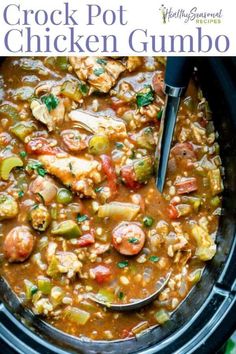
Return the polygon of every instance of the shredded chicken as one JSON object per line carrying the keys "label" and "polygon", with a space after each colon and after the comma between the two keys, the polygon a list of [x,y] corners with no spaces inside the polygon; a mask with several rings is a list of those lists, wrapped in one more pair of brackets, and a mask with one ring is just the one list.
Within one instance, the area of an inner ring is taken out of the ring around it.
{"label": "shredded chicken", "polygon": [[119,61],[111,58],[101,57],[70,57],[69,59],[71,64],[79,79],[87,82],[91,85],[90,92],[91,93],[94,91],[99,91],[105,93],[107,93],[116,83],[120,74],[125,70],[125,66]]}
{"label": "shredded chicken", "polygon": [[108,135],[109,138],[114,139],[119,138],[123,138],[127,135],[125,123],[121,120],[115,119],[111,117],[100,116],[96,116],[79,110],[72,110],[67,116],[75,123],[75,127],[82,128],[94,134],[100,134],[100,133]]}
{"label": "shredded chicken", "polygon": [[58,106],[54,109],[49,112],[46,105],[39,100],[37,99],[33,99],[30,106],[33,115],[36,119],[37,120],[46,125],[49,131],[54,131],[57,126],[57,125],[62,123],[64,119],[65,112],[65,108],[64,104],[63,99],[60,99]]}
{"label": "shredded chicken", "polygon": [[62,181],[63,184],[70,187],[74,191],[82,194],[89,197],[96,197],[96,193],[94,191],[94,184],[101,182],[101,176],[99,172],[100,164],[96,161],[91,161],[81,158],[74,157],[68,154],[66,156],[64,153],[63,157],[54,156],[50,155],[43,155],[39,156],[39,160],[43,165],[47,172],[55,176]]}

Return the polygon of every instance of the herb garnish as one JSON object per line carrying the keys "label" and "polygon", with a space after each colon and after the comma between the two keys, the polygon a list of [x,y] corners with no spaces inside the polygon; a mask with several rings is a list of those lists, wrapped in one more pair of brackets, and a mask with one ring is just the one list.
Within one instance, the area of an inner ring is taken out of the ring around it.
{"label": "herb garnish", "polygon": [[57,107],[59,103],[59,99],[55,96],[52,94],[48,94],[50,95],[46,95],[41,98],[42,102],[46,105],[49,112]]}
{"label": "herb garnish", "polygon": [[149,260],[155,263],[159,261],[160,258],[157,256],[151,256],[150,255]]}
{"label": "herb garnish", "polygon": [[140,91],[136,94],[136,101],[138,108],[149,105],[150,104],[154,101],[154,92],[151,86],[149,85],[145,85],[145,87]]}
{"label": "herb garnish", "polygon": [[99,64],[104,65],[108,64],[107,63],[107,61],[105,59],[99,58],[95,61]]}
{"label": "herb garnish", "polygon": [[85,221],[89,219],[89,217],[87,215],[83,214],[78,214],[76,218],[77,222],[79,222],[80,223]]}
{"label": "herb garnish", "polygon": [[135,238],[136,237],[132,237],[128,239],[128,242],[132,244],[138,244],[139,243],[139,239]]}
{"label": "herb garnish", "polygon": [[116,148],[118,149],[122,149],[124,146],[124,144],[120,142],[116,142]]}
{"label": "herb garnish", "polygon": [[163,109],[161,109],[157,114],[157,119],[160,121],[162,117],[163,111]]}
{"label": "herb garnish", "polygon": [[38,174],[39,175],[43,177],[47,174],[46,170],[43,168],[41,163],[39,162],[35,162],[28,164],[28,168],[30,168],[32,170],[36,170]]}
{"label": "herb garnish", "polygon": [[35,285],[33,285],[30,289],[30,293],[32,297],[35,293],[37,293],[38,289],[39,288]]}
{"label": "herb garnish", "polygon": [[80,86],[80,90],[83,95],[87,95],[87,94],[89,90],[88,86],[85,84],[80,84],[79,88]]}
{"label": "herb garnish", "polygon": [[20,197],[21,199],[24,195],[24,190],[23,192],[22,190],[18,192],[19,199]]}
{"label": "herb garnish", "polygon": [[98,193],[102,191],[104,187],[100,186],[101,187],[97,187],[94,189],[95,193]]}
{"label": "herb garnish", "polygon": [[75,177],[75,175],[73,171],[73,166],[71,162],[69,162],[68,166],[73,177]]}
{"label": "herb garnish", "polygon": [[120,292],[118,293],[118,297],[121,301],[124,297],[124,293],[123,292]]}
{"label": "herb garnish", "polygon": [[100,76],[101,75],[105,72],[104,68],[101,67],[101,68],[94,69],[94,73],[96,76]]}
{"label": "herb garnish", "polygon": [[118,262],[117,265],[120,269],[122,269],[128,266],[128,261],[120,261],[122,262]]}

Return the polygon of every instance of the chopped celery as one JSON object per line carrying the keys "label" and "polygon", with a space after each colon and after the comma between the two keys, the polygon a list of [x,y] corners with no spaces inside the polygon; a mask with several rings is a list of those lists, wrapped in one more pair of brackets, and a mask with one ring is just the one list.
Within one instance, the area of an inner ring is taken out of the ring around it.
{"label": "chopped celery", "polygon": [[147,181],[151,176],[153,172],[153,166],[152,159],[149,157],[145,157],[140,159],[139,159],[134,162],[134,170],[135,176],[137,181],[142,183]]}
{"label": "chopped celery", "polygon": [[89,141],[89,153],[93,154],[94,155],[99,155],[105,153],[109,150],[109,140],[107,136],[105,135],[94,135]]}
{"label": "chopped celery", "polygon": [[216,155],[212,160],[217,167],[221,166],[222,164],[222,163],[221,159],[219,155]]}
{"label": "chopped celery", "polygon": [[58,218],[58,209],[57,205],[53,205],[51,208],[50,212],[51,216],[51,217],[53,220],[57,220]]}
{"label": "chopped celery", "polygon": [[16,108],[13,106],[9,104],[5,104],[0,106],[0,115],[1,113],[8,118],[13,119],[11,120],[15,121],[19,120],[19,114]]}
{"label": "chopped celery", "polygon": [[163,324],[169,320],[170,318],[169,314],[165,310],[161,309],[163,310],[158,310],[160,311],[156,312],[155,317],[157,321],[159,324]]}
{"label": "chopped celery", "polygon": [[178,212],[178,215],[181,216],[185,216],[191,213],[192,209],[191,205],[187,204],[179,204],[175,206]]}
{"label": "chopped celery", "polygon": [[68,58],[63,56],[61,57],[56,57],[55,63],[58,68],[63,71],[66,71],[67,70],[69,65],[68,62]]}
{"label": "chopped celery", "polygon": [[114,301],[114,297],[115,297],[113,292],[109,290],[105,289],[100,289],[98,293],[96,295],[97,299],[103,302],[108,303],[112,303]]}
{"label": "chopped celery", "polygon": [[[209,161],[208,158],[209,157],[205,154],[199,162],[199,165],[202,169],[211,170],[215,168],[215,163],[214,165],[213,161]],[[205,175],[205,171],[201,171],[202,175]]]}
{"label": "chopped celery", "polygon": [[17,123],[12,127],[10,129],[11,132],[18,138],[23,142],[28,135],[33,134],[31,133],[37,129],[34,123],[30,121],[27,122],[21,122]]}
{"label": "chopped celery", "polygon": [[80,228],[75,221],[71,220],[67,220],[59,223],[52,229],[51,233],[54,235],[65,236],[63,237],[70,238],[76,238],[82,234]]}
{"label": "chopped celery", "polygon": [[77,81],[65,81],[62,86],[61,90],[61,94],[77,102],[80,102],[81,98],[83,97],[83,95],[81,91],[79,86],[79,82]]}
{"label": "chopped celery", "polygon": [[208,175],[210,182],[211,190],[213,195],[216,195],[222,192],[222,182],[221,178],[220,169],[214,169],[209,171],[208,170]]}
{"label": "chopped celery", "polygon": [[200,269],[196,269],[198,270],[195,270],[189,274],[188,278],[191,283],[194,284],[195,284],[200,281],[202,274],[202,270]]}
{"label": "chopped celery", "polygon": [[108,217],[116,219],[123,218],[129,221],[135,218],[140,210],[140,206],[135,204],[130,203],[116,202],[111,202],[106,204],[99,206],[98,211],[98,216],[103,218]]}
{"label": "chopped celery", "polygon": [[209,260],[213,258],[216,252],[216,246],[214,242],[208,232],[202,227],[198,225],[193,225],[191,231],[192,235],[196,241],[197,245],[197,248],[195,254],[199,259],[204,261]]}
{"label": "chopped celery", "polygon": [[181,199],[182,202],[191,204],[193,207],[194,211],[198,211],[199,208],[201,204],[201,199],[200,197],[190,196],[182,196]]}
{"label": "chopped celery", "polygon": [[47,275],[48,275],[53,278],[57,277],[60,273],[59,268],[59,263],[60,265],[59,261],[56,256],[54,256],[52,257],[47,270]]}
{"label": "chopped celery", "polygon": [[221,201],[219,196],[215,196],[210,200],[210,204],[214,207],[218,207],[219,206]]}
{"label": "chopped celery", "polygon": [[153,128],[151,127],[147,127],[143,129],[137,134],[136,140],[139,147],[142,148],[149,150],[153,150],[155,146],[154,133]]}
{"label": "chopped celery", "polygon": [[65,310],[65,317],[74,322],[78,325],[84,325],[87,323],[91,316],[89,312],[82,310],[78,308],[69,306]]}
{"label": "chopped celery", "polygon": [[44,64],[47,66],[51,66],[50,67],[55,65],[55,60],[56,58],[52,56],[48,56],[50,57],[46,57],[44,60]]}
{"label": "chopped celery", "polygon": [[89,311],[90,312],[97,312],[97,308],[95,304],[86,300],[82,300],[80,303],[80,304],[84,309]]}
{"label": "chopped celery", "polygon": [[17,156],[13,156],[15,155],[11,156],[10,156],[3,159],[0,165],[0,176],[4,181],[8,180],[10,173],[11,172],[13,168],[18,167],[22,167],[23,165],[23,163],[21,159]]}
{"label": "chopped celery", "polygon": [[38,287],[39,290],[45,295],[46,295],[50,294],[52,286],[51,281],[50,279],[44,276],[39,276],[38,279],[37,283]]}
{"label": "chopped celery", "polygon": [[187,108],[187,109],[191,111],[189,112],[193,112],[193,111],[195,107],[196,106],[194,101],[192,97],[191,96],[187,96],[183,101],[183,103]]}
{"label": "chopped celery", "polygon": [[50,300],[53,305],[53,307],[55,307],[61,304],[62,302],[62,300],[64,296],[64,291],[62,290],[63,289],[57,286],[55,286],[51,289],[50,296]]}
{"label": "chopped celery", "polygon": [[18,205],[14,198],[13,197],[9,195],[4,193],[0,193],[0,221],[7,219],[14,218],[18,214],[19,208],[18,210]]}

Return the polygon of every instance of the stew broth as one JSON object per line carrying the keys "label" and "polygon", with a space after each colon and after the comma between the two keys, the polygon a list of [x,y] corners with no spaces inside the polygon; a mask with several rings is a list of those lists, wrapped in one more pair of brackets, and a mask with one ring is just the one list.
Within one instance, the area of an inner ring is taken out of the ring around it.
{"label": "stew broth", "polygon": [[[200,279],[205,263],[213,257],[216,251],[215,237],[220,213],[222,184],[219,150],[209,107],[195,81],[192,81],[181,104],[170,157],[165,187],[162,196],[155,187],[154,170],[154,155],[165,97],[162,90],[165,62],[160,58],[56,57],[44,58],[10,58],[5,60],[0,71],[0,241],[0,271],[20,299],[37,314],[59,329],[73,335],[106,340],[130,337],[154,325],[162,324],[170,319],[170,315]],[[91,300],[91,294],[109,303],[127,303],[147,296],[154,292],[160,279],[171,271],[170,281],[152,305],[131,313],[119,313],[108,311]]]}

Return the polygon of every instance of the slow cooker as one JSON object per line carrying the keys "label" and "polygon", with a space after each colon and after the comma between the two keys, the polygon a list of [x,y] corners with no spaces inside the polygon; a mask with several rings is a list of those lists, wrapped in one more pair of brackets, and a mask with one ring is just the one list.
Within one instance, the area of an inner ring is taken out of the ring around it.
{"label": "slow cooker", "polygon": [[216,257],[206,266],[202,279],[194,288],[186,299],[173,314],[172,319],[162,326],[154,328],[136,338],[112,341],[94,341],[77,338],[66,334],[54,328],[23,307],[4,279],[0,277],[0,353],[11,353],[17,352],[27,354],[40,353],[44,354],[83,353],[93,354],[98,353],[133,353],[148,354],[189,353],[215,353],[222,345],[236,328],[236,190],[236,71],[236,58],[211,58],[195,58],[195,65],[197,69],[197,78],[213,112],[213,117],[219,136],[222,162],[225,169],[222,216],[221,214],[217,238],[218,247]]}

